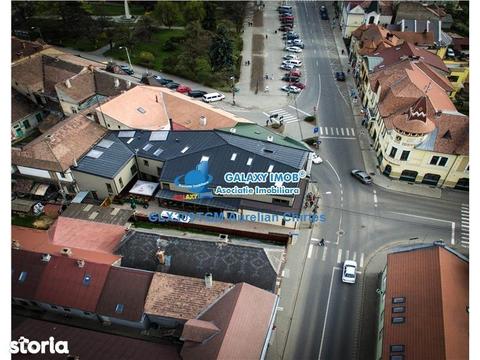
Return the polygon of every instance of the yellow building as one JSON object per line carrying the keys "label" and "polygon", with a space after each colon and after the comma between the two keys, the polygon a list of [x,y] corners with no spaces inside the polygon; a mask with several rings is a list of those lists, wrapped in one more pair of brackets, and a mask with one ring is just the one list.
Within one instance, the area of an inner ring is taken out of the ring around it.
{"label": "yellow building", "polygon": [[468,81],[469,77],[469,64],[467,61],[445,60],[444,63],[450,69],[450,74],[448,78],[453,87],[453,90],[450,96],[453,100],[457,93],[464,87],[464,83]]}

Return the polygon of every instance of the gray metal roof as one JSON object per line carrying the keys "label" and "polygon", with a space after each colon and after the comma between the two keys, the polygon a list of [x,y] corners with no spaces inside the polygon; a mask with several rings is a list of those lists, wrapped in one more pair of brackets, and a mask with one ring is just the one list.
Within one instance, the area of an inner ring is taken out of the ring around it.
{"label": "gray metal roof", "polygon": [[436,128],[427,136],[426,140],[421,143],[415,147],[416,149],[433,151],[435,146],[436,139],[438,134],[438,128]]}
{"label": "gray metal roof", "polygon": [[[116,134],[110,133],[108,135],[92,148],[89,154],[93,151],[94,155],[100,155],[96,158],[85,155],[82,159],[78,161],[78,166],[73,170],[112,179],[125,165],[134,155],[132,151],[119,139],[117,138]],[[111,144],[108,148],[104,147],[107,144]]]}

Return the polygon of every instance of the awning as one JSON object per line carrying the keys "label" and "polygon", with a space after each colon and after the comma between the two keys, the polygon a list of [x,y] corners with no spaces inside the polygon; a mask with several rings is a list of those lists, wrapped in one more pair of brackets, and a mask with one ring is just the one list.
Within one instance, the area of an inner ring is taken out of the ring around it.
{"label": "awning", "polygon": [[26,194],[30,193],[30,191],[33,185],[34,181],[29,179],[16,179],[15,182],[13,189],[14,192]]}
{"label": "awning", "polygon": [[193,199],[185,198],[186,193],[177,192],[166,189],[162,189],[158,191],[155,197],[159,199],[171,200],[180,202],[200,205],[209,207],[222,209],[224,210],[237,211],[239,207],[238,205],[241,199],[239,198],[227,198],[223,199],[215,198],[201,198]]}
{"label": "awning", "polygon": [[38,183],[34,185],[35,186],[31,189],[30,193],[34,195],[43,196],[45,195],[50,185],[48,184],[42,184]]}
{"label": "awning", "polygon": [[146,181],[138,180],[128,193],[135,194],[145,196],[152,196],[159,185],[159,183],[155,182],[150,182]]}
{"label": "awning", "polygon": [[12,212],[13,211],[26,213],[30,212],[31,208],[35,205],[35,201],[26,200],[17,198],[17,199],[12,200],[11,205]]}
{"label": "awning", "polygon": [[72,199],[71,203],[82,203],[82,202],[87,195],[88,195],[89,191],[81,191]]}

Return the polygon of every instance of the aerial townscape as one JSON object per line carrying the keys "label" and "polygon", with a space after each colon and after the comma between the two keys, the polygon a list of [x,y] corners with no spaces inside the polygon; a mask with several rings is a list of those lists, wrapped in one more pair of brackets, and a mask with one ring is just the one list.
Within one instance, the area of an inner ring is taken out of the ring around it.
{"label": "aerial townscape", "polygon": [[11,1],[11,295],[11,334],[9,351],[13,359],[126,360],[264,360],[458,360],[469,359],[469,1],[122,1]]}

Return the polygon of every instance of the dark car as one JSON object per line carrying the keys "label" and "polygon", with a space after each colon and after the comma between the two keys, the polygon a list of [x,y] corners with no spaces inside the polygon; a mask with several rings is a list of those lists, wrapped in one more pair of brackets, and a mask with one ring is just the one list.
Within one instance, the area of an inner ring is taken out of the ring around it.
{"label": "dark car", "polygon": [[295,33],[286,33],[288,34],[284,34],[282,37],[283,40],[291,40],[298,39],[299,37],[299,35]]}
{"label": "dark car", "polygon": [[208,93],[206,91],[198,90],[193,90],[188,93],[188,96],[195,98],[197,98],[204,97],[202,96]]}
{"label": "dark car", "polygon": [[180,84],[173,81],[171,83],[170,81],[167,85],[166,83],[166,87],[173,90],[177,89],[180,85]]}
{"label": "dark car", "polygon": [[126,65],[121,65],[120,67],[125,73],[129,75],[133,75],[134,73],[133,69]]}
{"label": "dark car", "polygon": [[320,15],[322,20],[328,20],[329,18],[327,13],[325,12],[326,13],[321,13]]}
{"label": "dark car", "polygon": [[282,78],[282,79],[280,80],[289,82],[294,83],[296,83],[300,81],[300,78],[295,76],[291,76],[287,74],[285,74]]}
{"label": "dark car", "polygon": [[343,72],[336,72],[335,75],[336,80],[339,81],[345,81],[345,73]]}
{"label": "dark car", "polygon": [[279,28],[279,31],[285,32],[290,31],[294,28],[291,27],[293,26],[283,25]]}
{"label": "dark car", "polygon": [[170,83],[174,81],[173,80],[165,78],[161,78],[160,80],[157,79],[161,85],[165,86]]}
{"label": "dark car", "polygon": [[293,27],[294,21],[293,19],[282,19],[281,22],[281,24],[285,26],[289,26],[292,25]]}
{"label": "dark car", "polygon": [[373,183],[373,181],[371,177],[364,171],[360,170],[352,170],[351,173],[351,175],[357,179],[364,184],[365,184],[369,185]]}

